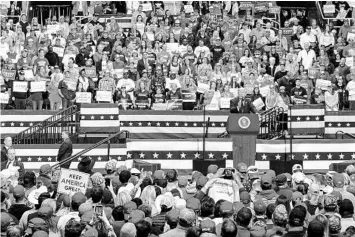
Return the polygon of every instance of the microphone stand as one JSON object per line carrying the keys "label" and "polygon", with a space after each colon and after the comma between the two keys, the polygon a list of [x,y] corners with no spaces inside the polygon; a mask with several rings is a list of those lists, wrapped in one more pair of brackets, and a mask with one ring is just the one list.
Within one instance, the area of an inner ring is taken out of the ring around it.
{"label": "microphone stand", "polygon": [[203,108],[203,162],[205,159],[205,153],[206,139],[208,135],[208,130],[210,121],[210,117],[208,117],[208,120],[206,124],[206,108],[205,110],[206,105],[204,103]]}

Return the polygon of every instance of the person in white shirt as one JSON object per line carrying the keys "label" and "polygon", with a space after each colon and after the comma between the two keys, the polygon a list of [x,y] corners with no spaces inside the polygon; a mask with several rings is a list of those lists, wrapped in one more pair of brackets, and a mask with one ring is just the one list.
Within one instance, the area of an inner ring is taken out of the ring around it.
{"label": "person in white shirt", "polygon": [[308,43],[312,42],[316,42],[316,38],[311,32],[311,26],[307,26],[306,31],[306,32],[301,35],[300,38],[300,44],[303,49],[305,49],[305,44]]}
{"label": "person in white shirt", "polygon": [[297,60],[300,64],[304,66],[304,68],[308,70],[308,69],[312,67],[313,63],[316,59],[316,55],[314,51],[315,50],[310,49],[310,44],[308,43],[304,44],[305,48],[299,52]]}
{"label": "person in white shirt", "polygon": [[244,41],[248,42],[246,43],[249,44],[250,42],[250,35],[251,31],[248,27],[248,24],[247,23],[243,23],[242,29],[239,32],[239,34],[243,34],[244,38]]}
{"label": "person in white shirt", "polygon": [[321,33],[319,37],[319,47],[323,47],[322,46],[328,50],[333,47],[334,47],[335,43],[335,41],[334,36],[332,32],[330,32],[330,29],[329,25],[326,25],[324,30],[325,31]]}
{"label": "person in white shirt", "polygon": [[209,58],[210,56],[210,50],[206,45],[205,47],[204,42],[203,40],[199,40],[199,46],[196,47],[194,53],[198,59],[200,55],[203,51],[205,56],[205,57]]}

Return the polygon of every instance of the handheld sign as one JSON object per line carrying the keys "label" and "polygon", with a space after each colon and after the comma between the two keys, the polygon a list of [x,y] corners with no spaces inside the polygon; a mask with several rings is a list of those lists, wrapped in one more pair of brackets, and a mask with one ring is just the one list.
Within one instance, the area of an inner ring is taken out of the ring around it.
{"label": "handheld sign", "polygon": [[154,110],[167,110],[167,108],[168,104],[166,103],[155,103],[153,104],[151,109]]}
{"label": "handheld sign", "polygon": [[63,57],[64,55],[64,48],[60,47],[58,47],[54,46],[53,48],[53,52],[57,53],[59,57]]}
{"label": "handheld sign", "polygon": [[13,86],[13,91],[16,92],[27,92],[28,90],[28,82],[24,81],[14,81]]}
{"label": "handheld sign", "polygon": [[183,91],[182,90],[182,94],[183,102],[195,102],[196,100],[196,94],[195,92]]}
{"label": "handheld sign", "polygon": [[259,90],[260,90],[260,94],[265,97],[266,96],[269,94],[270,88],[269,86],[263,86],[265,87],[260,87]]}
{"label": "handheld sign", "polygon": [[204,93],[209,90],[209,84],[200,82],[198,82],[198,85],[197,92]]}
{"label": "handheld sign", "polygon": [[317,79],[316,82],[316,87],[318,87],[322,89],[323,90],[327,90],[330,85],[331,87],[331,81],[326,80],[322,79]]}
{"label": "handheld sign", "polygon": [[255,100],[254,99],[253,104],[258,111],[260,111],[265,105],[261,98],[259,98]]}
{"label": "handheld sign", "polygon": [[78,192],[82,192],[85,195],[86,191],[90,175],[85,173],[81,172],[75,170],[65,169],[62,168],[58,184],[58,193],[62,193],[71,196]]}
{"label": "handheld sign", "polygon": [[180,100],[172,100],[166,102],[168,103],[167,108],[169,110],[182,110],[182,100],[178,99]]}
{"label": "handheld sign", "polygon": [[96,99],[97,101],[106,102],[111,102],[112,100],[112,95],[111,91],[97,91],[96,94]]}
{"label": "handheld sign", "polygon": [[2,72],[3,77],[9,80],[13,80],[15,79],[16,71],[14,70],[3,69]]}
{"label": "handheld sign", "polygon": [[30,69],[26,70],[24,70],[24,77],[26,80],[30,80],[34,78],[34,75],[32,70]]}
{"label": "handheld sign", "polygon": [[79,103],[91,103],[91,99],[92,95],[90,92],[76,92],[76,102]]}
{"label": "handheld sign", "polygon": [[230,101],[232,98],[227,97],[223,97],[221,98],[220,99],[220,108],[223,109],[229,109],[230,107]]}
{"label": "handheld sign", "polygon": [[269,7],[269,9],[268,9],[270,14],[279,14],[281,9],[281,8],[277,6],[278,7]]}
{"label": "handheld sign", "polygon": [[328,13],[332,14],[330,13],[335,13],[336,9],[335,11],[335,5],[333,4],[327,4],[329,5],[324,5],[323,7],[323,11],[324,13]]}
{"label": "handheld sign", "polygon": [[142,11],[152,11],[152,7],[151,3],[146,3],[142,4]]}
{"label": "handheld sign", "polygon": [[194,12],[193,7],[192,5],[184,5],[185,14],[186,13],[193,13]]}
{"label": "handheld sign", "polygon": [[3,104],[8,104],[9,100],[9,94],[7,93],[0,93],[0,103]]}
{"label": "handheld sign", "polygon": [[347,40],[348,42],[353,41],[355,40],[355,33],[348,32],[347,36]]}
{"label": "handheld sign", "polygon": [[31,88],[31,92],[45,92],[46,90],[46,81],[33,81],[35,82],[31,82],[30,86]]}
{"label": "handheld sign", "polygon": [[355,63],[354,58],[355,57],[346,57],[346,60],[345,64],[349,67],[355,66],[354,61]]}

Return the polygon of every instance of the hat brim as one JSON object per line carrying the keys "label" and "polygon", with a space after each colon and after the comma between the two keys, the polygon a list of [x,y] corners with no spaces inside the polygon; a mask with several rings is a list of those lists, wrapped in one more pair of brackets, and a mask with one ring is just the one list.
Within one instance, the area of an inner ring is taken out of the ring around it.
{"label": "hat brim", "polygon": [[83,163],[80,162],[78,165],[78,171],[86,173],[87,172],[91,170],[92,170],[93,167],[95,163],[95,160],[91,159],[91,161],[89,165],[85,166],[84,167]]}

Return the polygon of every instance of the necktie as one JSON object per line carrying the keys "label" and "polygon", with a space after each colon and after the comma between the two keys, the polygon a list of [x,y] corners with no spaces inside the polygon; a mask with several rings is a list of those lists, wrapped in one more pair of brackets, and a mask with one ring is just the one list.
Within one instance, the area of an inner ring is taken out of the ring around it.
{"label": "necktie", "polygon": [[9,168],[9,166],[11,163],[12,162],[8,162],[6,166],[6,168]]}

